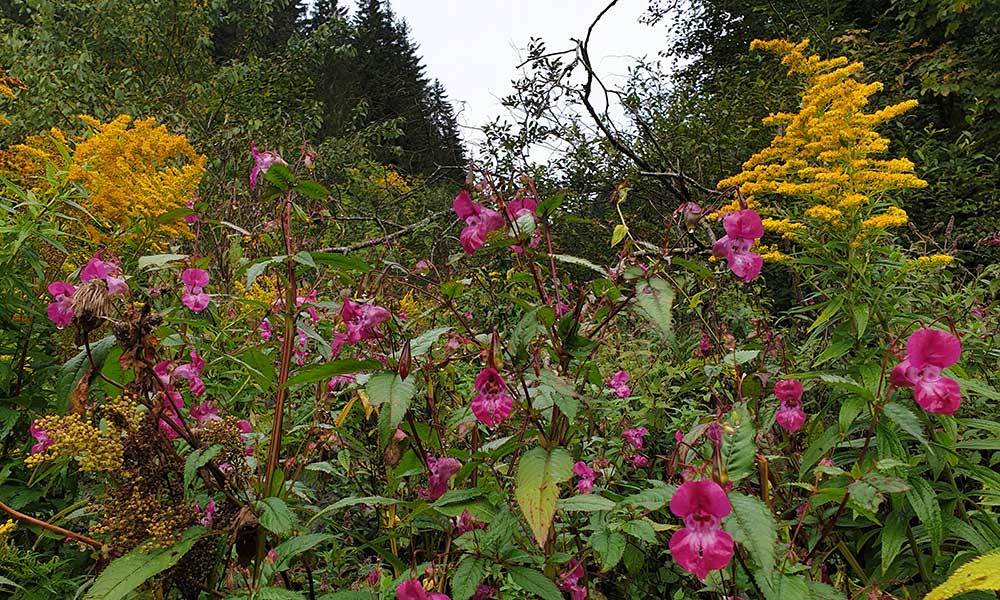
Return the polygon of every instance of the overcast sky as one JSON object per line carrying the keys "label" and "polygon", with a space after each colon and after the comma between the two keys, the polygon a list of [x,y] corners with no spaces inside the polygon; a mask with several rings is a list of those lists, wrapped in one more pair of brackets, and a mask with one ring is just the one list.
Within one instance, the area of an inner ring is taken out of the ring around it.
{"label": "overcast sky", "polygon": [[[583,38],[590,23],[607,4],[609,0],[391,0],[391,5],[397,16],[405,19],[411,30],[411,39],[417,43],[429,77],[440,79],[456,109],[465,139],[474,145],[478,132],[464,127],[477,127],[506,112],[499,99],[511,92],[511,80],[518,76],[516,68],[523,58],[530,37],[543,38],[549,51],[568,49],[573,46],[570,38]],[[648,0],[621,0],[599,23],[591,39],[590,54],[596,69],[609,87],[620,81],[636,57],[654,57],[664,44],[664,28],[639,24],[638,19],[648,5]]]}

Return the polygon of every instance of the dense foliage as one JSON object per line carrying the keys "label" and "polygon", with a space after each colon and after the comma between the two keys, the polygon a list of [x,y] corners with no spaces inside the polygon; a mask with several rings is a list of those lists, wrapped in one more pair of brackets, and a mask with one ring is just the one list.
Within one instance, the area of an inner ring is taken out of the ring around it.
{"label": "dense foliage", "polygon": [[[835,12],[810,3],[693,2],[681,19],[654,1],[648,18],[676,25],[666,56],[686,59],[671,69],[640,63],[618,97],[633,126],[625,128],[591,103],[603,85],[589,58],[589,30],[569,58],[534,41],[527,73],[507,102],[522,120],[486,126],[486,154],[468,165],[443,88],[427,79],[404,26],[381,1],[364,0],[351,15],[335,2],[133,2],[126,13],[114,2],[5,3],[0,53],[4,148],[0,151],[0,438],[0,593],[18,599],[432,600],[658,598],[798,599],[989,598],[999,592],[1000,268],[988,261],[996,244],[994,112],[994,16],[979,3],[842,3]],[[532,144],[556,141],[562,152],[547,166],[527,162]],[[924,75],[919,92],[905,74],[915,67]]]}

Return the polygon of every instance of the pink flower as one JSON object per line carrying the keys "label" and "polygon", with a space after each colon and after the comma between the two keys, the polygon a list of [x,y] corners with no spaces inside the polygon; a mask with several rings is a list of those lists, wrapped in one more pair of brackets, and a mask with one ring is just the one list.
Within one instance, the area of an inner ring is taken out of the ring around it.
{"label": "pink flower", "polygon": [[461,515],[455,519],[455,527],[457,534],[461,535],[462,534],[477,529],[485,529],[487,525],[473,517],[469,511],[466,508]]}
{"label": "pink flower", "polygon": [[491,429],[495,427],[509,416],[513,407],[513,400],[507,392],[505,383],[497,370],[491,367],[487,367],[482,370],[474,382],[474,388],[478,393],[473,400],[471,405],[472,411],[478,420]]}
{"label": "pink flower", "polygon": [[186,286],[185,291],[182,295],[182,303],[192,311],[199,313],[205,309],[208,305],[210,300],[208,295],[202,290],[209,283],[209,276],[207,272],[201,269],[193,268],[188,268],[183,271],[181,277],[182,283]]}
{"label": "pink flower", "polygon": [[[192,225],[198,222],[202,213],[195,212],[195,213],[184,216],[183,219],[187,225]],[[187,202],[185,206],[190,209],[194,209],[195,199],[193,198]]]}
{"label": "pink flower", "polygon": [[[173,387],[168,385],[166,394],[164,397],[163,406],[158,424],[160,430],[167,439],[176,439],[179,435],[176,429],[183,429],[178,412],[184,407],[184,400],[180,393],[176,391]],[[170,423],[175,424],[172,427]]]}
{"label": "pink flower", "polygon": [[210,421],[216,420],[220,419],[217,408],[212,400],[208,400],[190,408],[190,416],[196,420],[199,427]]}
{"label": "pink flower", "polygon": [[467,225],[460,234],[460,241],[467,254],[472,254],[485,243],[487,235],[492,231],[504,228],[504,220],[502,215],[495,211],[484,207],[473,202],[467,191],[463,190],[454,198],[453,209],[459,218],[465,221]]}
{"label": "pink flower", "polygon": [[196,350],[192,350],[190,354],[191,358],[191,363],[178,366],[172,372],[172,378],[187,380],[192,393],[196,396],[200,396],[205,392],[206,387],[200,375],[204,367],[205,363]]}
{"label": "pink flower", "polygon": [[341,311],[341,317],[347,329],[346,343],[354,343],[363,339],[375,339],[382,336],[377,327],[391,317],[388,309],[372,304],[356,304],[349,299],[345,299]]}
{"label": "pink flower", "polygon": [[210,499],[207,504],[204,510],[199,512],[203,513],[202,517],[199,522],[203,526],[207,527],[211,527],[214,521],[215,509],[215,504],[213,499]]}
{"label": "pink flower", "polygon": [[270,167],[275,164],[288,165],[277,152],[271,151],[259,151],[253,142],[251,142],[251,152],[255,163],[250,172],[249,181],[251,189],[255,189],[259,175],[267,172]]}
{"label": "pink flower", "polygon": [[686,570],[694,574],[700,579],[704,580],[710,570],[720,569],[726,566],[732,558],[734,547],[733,538],[720,528],[721,520],[731,512],[731,505],[723,489],[716,482],[709,480],[684,482],[670,499],[670,512],[684,520],[685,527],[674,533],[669,542],[670,551],[675,560]]}
{"label": "pink flower", "polygon": [[72,297],[76,290],[74,286],[65,282],[56,281],[50,284],[47,289],[49,293],[53,296],[54,301],[47,306],[47,317],[58,327],[64,327],[71,324],[75,316],[75,314],[72,304]]}
{"label": "pink flower", "polygon": [[775,395],[781,402],[774,419],[779,425],[790,433],[795,433],[801,428],[807,417],[801,406],[801,399],[804,389],[803,385],[800,381],[793,379],[784,379],[775,383],[774,390]]}
{"label": "pink flower", "polygon": [[331,378],[327,385],[328,389],[328,392],[334,392],[339,386],[354,383],[357,377],[353,374],[348,374],[346,375],[338,375]]}
{"label": "pink flower", "polygon": [[272,327],[268,319],[264,318],[260,323],[258,327],[259,332],[262,339],[266,341],[271,339],[273,335]]}
{"label": "pink flower", "polygon": [[643,449],[643,438],[648,433],[646,428],[642,427],[631,429],[623,431],[622,436],[628,442],[636,449]]}
{"label": "pink flower", "polygon": [[746,209],[727,214],[723,222],[727,234],[718,240],[713,247],[713,255],[726,258],[730,269],[734,274],[748,282],[758,276],[762,266],[762,257],[758,254],[749,250],[763,234],[762,222],[760,216],[754,210]]}
{"label": "pink flower", "polygon": [[[238,423],[238,428],[240,429],[243,442],[246,443],[250,437],[252,430],[252,425],[247,419],[241,419]],[[245,448],[245,455],[252,456],[254,453],[255,446],[251,443]]]}
{"label": "pink flower", "polygon": [[582,494],[586,494],[590,492],[594,485],[594,481],[598,475],[596,472],[583,461],[578,461],[573,466],[573,473],[580,478],[576,485],[578,492]]}
{"label": "pink flower", "polygon": [[36,442],[30,449],[30,454],[37,454],[45,452],[52,444],[53,440],[47,435],[47,431],[39,426],[36,421],[29,426],[29,433],[35,438]]}
{"label": "pink flower", "polygon": [[890,382],[896,387],[914,387],[914,400],[927,412],[952,415],[959,407],[961,402],[961,393],[958,383],[950,378],[940,376],[941,370],[956,363],[961,353],[961,343],[957,337],[945,331],[924,328],[916,331],[908,337],[905,359],[894,367],[890,375]]}
{"label": "pink flower", "polygon": [[[506,213],[514,228],[515,234],[519,235],[526,232],[526,228],[521,227],[526,224],[525,220],[530,219],[533,223],[537,216],[536,212],[537,204],[533,198],[519,198],[506,204]],[[536,229],[529,245],[533,248],[539,244],[541,239],[540,231]],[[511,249],[518,254],[523,253],[523,248],[519,245],[512,245]],[[559,312],[558,303],[556,307],[557,316],[562,316]],[[526,219],[518,222],[522,217]]]}
{"label": "pink flower", "polygon": [[607,383],[607,387],[613,389],[619,398],[626,398],[631,394],[631,390],[627,383],[630,378],[627,372],[623,370],[618,370]]}
{"label": "pink flower", "polygon": [[267,552],[265,559],[271,563],[275,563],[279,560],[279,556],[274,547]]}
{"label": "pink flower", "polygon": [[114,295],[126,293],[128,289],[128,285],[123,278],[117,276],[120,272],[120,268],[115,262],[101,260],[99,251],[91,258],[81,271],[80,275],[81,281],[85,282],[95,279],[102,279],[106,282],[109,294]]}
{"label": "pink flower", "polygon": [[348,335],[341,332],[333,332],[333,338],[330,342],[331,357],[337,356],[341,351],[348,338]]}
{"label": "pink flower", "polygon": [[400,584],[396,590],[396,596],[397,600],[449,600],[449,597],[445,594],[437,592],[426,592],[418,579],[410,579]]}
{"label": "pink flower", "polygon": [[648,458],[641,454],[636,454],[631,457],[631,461],[632,467],[636,469],[645,468],[648,464]]}
{"label": "pink flower", "polygon": [[435,500],[442,496],[448,489],[448,480],[459,471],[462,465],[458,460],[450,457],[444,457],[436,458],[428,455],[427,460],[427,465],[430,472],[428,483],[428,488],[419,490],[419,495],[423,498]]}
{"label": "pink flower", "polygon": [[582,564],[575,558],[570,560],[567,566],[567,570],[558,576],[557,585],[561,590],[570,593],[572,600],[584,600],[587,595],[587,588],[579,584],[579,580],[584,577],[584,572]]}
{"label": "pink flower", "polygon": [[499,591],[497,588],[484,584],[479,584],[471,600],[491,600],[496,597]]}

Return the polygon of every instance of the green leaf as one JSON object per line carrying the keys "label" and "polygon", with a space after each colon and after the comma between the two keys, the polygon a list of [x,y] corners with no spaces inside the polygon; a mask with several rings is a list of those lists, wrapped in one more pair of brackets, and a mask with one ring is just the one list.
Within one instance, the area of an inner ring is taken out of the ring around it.
{"label": "green leaf", "polygon": [[755,472],[755,457],[757,450],[755,442],[756,431],[751,417],[743,404],[737,406],[733,414],[734,418],[730,419],[731,426],[735,429],[735,435],[723,435],[722,451],[725,458],[728,475],[731,481],[738,482]]}
{"label": "green leaf", "polygon": [[881,542],[881,566],[883,575],[887,575],[892,563],[899,554],[902,548],[906,535],[906,527],[908,516],[904,517],[902,511],[891,511],[886,519],[880,532]]}
{"label": "green leaf", "polygon": [[551,257],[556,260],[570,264],[572,264],[588,268],[596,272],[604,277],[608,276],[607,270],[585,259],[573,256],[560,254],[552,254]]}
{"label": "green leaf", "polygon": [[294,537],[282,543],[275,548],[275,552],[280,559],[273,569],[275,573],[291,568],[294,558],[335,537],[331,534],[317,533],[312,533]]}
{"label": "green leaf", "polygon": [[867,305],[859,303],[852,304],[852,313],[853,313],[856,330],[856,335],[858,339],[862,338],[865,332],[869,318],[870,311]]}
{"label": "green leaf", "polygon": [[675,293],[669,282],[660,278],[653,278],[638,285],[636,289],[636,303],[641,311],[649,320],[655,324],[663,335],[669,336],[672,331],[672,309]]}
{"label": "green leaf", "polygon": [[245,272],[247,280],[246,283],[246,288],[249,289],[257,278],[264,272],[269,265],[283,261],[287,257],[283,256],[273,256],[260,259],[247,267]]}
{"label": "green leaf", "polygon": [[810,600],[809,588],[805,580],[798,576],[790,576],[779,573],[767,574],[756,572],[755,578],[760,586],[766,600]]}
{"label": "green leaf", "polygon": [[[85,348],[60,367],[59,375],[56,385],[56,395],[58,403],[59,412],[66,412],[69,405],[69,396],[73,391],[87,372],[91,365]],[[116,345],[115,336],[111,335],[90,344],[91,355],[97,369],[101,369],[106,358],[111,349]]]}
{"label": "green leaf", "polygon": [[838,590],[832,586],[827,584],[810,580],[806,580],[806,584],[808,588],[808,600],[846,600],[847,597],[845,593]]}
{"label": "green leaf", "polygon": [[428,330],[413,338],[410,344],[411,356],[415,358],[426,354],[440,337],[452,329],[452,327],[441,327]]}
{"label": "green leaf", "polygon": [[312,259],[315,263],[330,267],[342,271],[352,271],[360,273],[365,273],[371,270],[371,266],[362,260],[336,253],[326,252],[311,252]]}
{"label": "green leaf", "polygon": [[911,477],[908,481],[911,487],[905,494],[908,501],[924,528],[930,540],[932,551],[935,556],[939,553],[944,536],[944,531],[941,510],[935,493],[930,483],[920,477]]}
{"label": "green leaf", "polygon": [[161,268],[172,262],[175,262],[184,260],[189,256],[182,254],[160,254],[158,255],[152,255],[144,256],[139,258],[137,267],[139,271],[145,270],[145,269],[150,267]]}
{"label": "green leaf", "polygon": [[264,171],[264,177],[271,183],[281,190],[287,190],[291,188],[295,181],[295,177],[284,164],[274,163]]}
{"label": "green leaf", "polygon": [[624,524],[622,528],[624,532],[632,536],[652,544],[656,544],[656,532],[650,523],[645,520],[633,520]]}
{"label": "green leaf", "polygon": [[306,251],[301,251],[292,256],[292,258],[294,261],[314,269],[318,266],[317,265],[312,256],[312,254]]}
{"label": "green leaf", "polygon": [[369,591],[363,591],[345,590],[321,595],[317,597],[317,600],[372,600],[372,593]]}
{"label": "green leaf", "polygon": [[728,495],[733,511],[724,521],[724,529],[733,536],[734,540],[746,548],[751,557],[765,576],[770,577],[776,561],[777,527],[772,513],[764,503],[757,498],[733,492]]}
{"label": "green leaf", "polygon": [[811,440],[810,444],[802,454],[800,466],[800,475],[804,475],[807,472],[838,443],[840,437],[839,428],[831,427],[826,429],[820,434],[818,438]]}
{"label": "green leaf", "polygon": [[178,542],[168,548],[159,549],[148,552],[139,552],[135,550],[113,561],[97,578],[83,600],[121,600],[149,579],[173,566],[190,550],[193,545],[207,530],[202,527],[194,527],[185,531]]}
{"label": "green leaf", "polygon": [[619,501],[619,505],[625,507],[633,507],[637,506],[649,511],[654,511],[659,510],[666,506],[676,491],[676,486],[670,485],[663,485],[646,489],[626,497]]}
{"label": "green leaf", "polygon": [[615,567],[621,559],[625,550],[627,544],[624,535],[619,532],[611,532],[605,527],[603,527],[590,536],[590,544],[598,556],[602,571],[607,571]]}
{"label": "green leaf", "polygon": [[611,247],[613,247],[620,243],[625,237],[628,233],[629,229],[627,225],[622,223],[615,226],[611,240]]}
{"label": "green leaf", "polygon": [[305,600],[305,597],[299,592],[282,588],[267,586],[260,588],[256,596],[256,600]]}
{"label": "green leaf", "polygon": [[285,388],[326,380],[338,375],[352,374],[382,368],[381,362],[372,360],[342,359],[308,366],[301,369],[293,376],[288,379],[285,384]]}
{"label": "green leaf", "polygon": [[326,199],[329,195],[329,191],[323,186],[317,182],[306,180],[301,180],[296,183],[294,188],[296,192],[313,199],[318,200]]}
{"label": "green leaf", "polygon": [[844,296],[837,296],[832,301],[827,302],[824,309],[808,329],[807,334],[818,328],[828,321],[839,311],[845,300]]}
{"label": "green leaf", "polygon": [[853,340],[839,340],[832,343],[817,357],[813,363],[814,367],[821,365],[826,362],[840,357],[847,353],[853,346],[854,342]]}
{"label": "green leaf", "polygon": [[839,430],[842,435],[846,435],[855,420],[862,412],[867,405],[866,400],[860,396],[852,394],[848,394],[843,400],[839,413],[838,422]]}
{"label": "green leaf", "polygon": [[558,484],[569,480],[572,476],[573,457],[564,449],[558,448],[548,452],[541,448],[534,448],[522,455],[518,465],[515,494],[519,506],[533,532],[539,547],[544,548],[552,524],[559,492]]}
{"label": "green leaf", "polygon": [[596,494],[580,494],[558,500],[557,507],[568,512],[585,512],[608,511],[612,510],[617,506],[615,502]]}
{"label": "green leaf", "polygon": [[183,481],[183,486],[185,489],[191,484],[198,469],[204,466],[216,456],[222,449],[222,445],[213,445],[207,448],[197,449],[190,453],[185,462]]}
{"label": "green leaf", "polygon": [[919,441],[927,447],[929,444],[923,432],[923,428],[918,417],[909,408],[894,402],[889,402],[883,408],[884,413],[897,425],[904,431]]}
{"label": "green leaf", "polygon": [[295,515],[288,506],[282,499],[275,496],[271,496],[263,499],[258,503],[258,509],[260,513],[259,521],[261,526],[279,536],[289,534],[297,522]]}
{"label": "green leaf", "polygon": [[388,443],[388,439],[402,421],[409,408],[411,400],[416,392],[416,387],[411,376],[404,380],[394,373],[378,373],[370,378],[366,386],[366,390],[371,406],[385,406],[380,414],[380,419],[384,414],[386,421],[384,427],[380,426],[380,442],[383,446]]}
{"label": "green leaf", "polygon": [[523,567],[516,566],[510,567],[509,572],[514,582],[525,591],[532,593],[546,600],[563,600],[562,594],[556,585],[542,573],[534,569]]}
{"label": "green leaf", "polygon": [[452,600],[467,600],[474,595],[478,586],[485,576],[487,564],[484,559],[471,556],[464,556],[455,568],[451,580]]}

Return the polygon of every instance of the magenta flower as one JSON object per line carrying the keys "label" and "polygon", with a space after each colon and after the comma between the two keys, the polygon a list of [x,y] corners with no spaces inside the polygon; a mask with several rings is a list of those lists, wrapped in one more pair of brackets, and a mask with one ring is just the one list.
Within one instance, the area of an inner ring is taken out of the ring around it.
{"label": "magenta flower", "polygon": [[718,484],[710,480],[684,482],[670,499],[670,512],[684,520],[685,527],[674,533],[669,542],[669,550],[680,566],[703,581],[709,571],[724,568],[732,558],[734,547],[733,538],[720,527],[721,519],[729,514],[732,509],[726,494]]}
{"label": "magenta flower", "polygon": [[951,333],[935,329],[924,328],[916,331],[908,337],[905,359],[894,367],[890,375],[890,382],[897,387],[914,387],[914,400],[927,412],[952,415],[959,407],[961,402],[961,391],[957,382],[950,378],[940,376],[941,370],[956,363],[961,353],[961,341]]}
{"label": "magenta flower", "polygon": [[217,408],[212,400],[207,400],[191,408],[189,412],[191,417],[196,419],[197,425],[201,426],[210,421],[219,420],[220,418]]}
{"label": "magenta flower", "polygon": [[356,379],[356,375],[352,374],[345,375],[338,375],[331,378],[327,385],[328,389],[328,392],[333,392],[340,386],[355,383]]}
{"label": "magenta flower", "polygon": [[[238,428],[240,429],[243,442],[245,443],[249,440],[252,429],[252,425],[247,419],[241,419],[238,423]],[[255,446],[251,442],[245,449],[245,455],[252,456],[254,453]]]}
{"label": "magenta flower", "polygon": [[53,440],[47,435],[47,431],[39,426],[36,421],[29,426],[29,433],[35,438],[36,442],[30,449],[30,454],[37,454],[45,452],[52,444]]}
{"label": "magenta flower", "polygon": [[458,535],[477,529],[484,529],[488,526],[485,523],[478,521],[466,508],[461,515],[455,519],[455,528]]}
{"label": "magenta flower", "polygon": [[205,309],[208,305],[210,300],[208,295],[202,290],[209,283],[209,276],[207,272],[201,269],[193,268],[188,268],[183,271],[181,277],[182,282],[185,286],[185,291],[182,296],[182,303],[192,311],[199,313]]}
{"label": "magenta flower", "polygon": [[762,222],[760,216],[754,210],[746,209],[727,214],[723,222],[727,234],[718,240],[714,245],[712,251],[714,256],[726,258],[730,269],[734,274],[748,282],[758,276],[762,266],[762,257],[758,254],[749,250],[763,234]]}
{"label": "magenta flower", "polygon": [[557,585],[562,591],[569,592],[572,600],[584,600],[587,595],[587,588],[579,584],[579,580],[584,577],[584,572],[582,564],[575,558],[570,560],[567,566],[567,570],[558,576]]}
{"label": "magenta flower", "polygon": [[784,379],[775,383],[774,390],[775,396],[781,401],[775,416],[776,422],[789,433],[795,433],[801,428],[807,417],[801,406],[801,399],[804,389],[803,385],[800,381],[793,379]]}
{"label": "magenta flower", "polygon": [[497,370],[491,367],[487,367],[480,372],[474,383],[474,388],[478,393],[473,400],[471,405],[472,411],[478,420],[491,429],[495,427],[510,415],[513,407],[513,400],[507,392],[505,383]]}
{"label": "magenta flower", "polygon": [[632,466],[636,469],[645,468],[648,464],[648,458],[641,454],[636,454],[631,457],[631,462]]}
{"label": "magenta flower", "polygon": [[74,286],[68,283],[59,281],[49,284],[47,290],[53,296],[54,301],[47,306],[47,317],[58,327],[64,327],[71,324],[75,316],[75,314],[72,304],[72,297],[76,290]]}
{"label": "magenta flower", "polygon": [[171,440],[176,439],[179,435],[175,427],[169,424],[173,423],[177,429],[183,429],[178,412],[184,407],[184,400],[181,394],[175,390],[172,386],[167,386],[167,390],[163,402],[163,406],[158,424],[160,430],[164,436]]}
{"label": "magenta flower", "polygon": [[479,584],[471,600],[491,600],[495,598],[499,592],[497,588],[484,584]]}
{"label": "magenta flower", "polygon": [[423,488],[419,490],[420,497],[432,500],[435,500],[442,496],[448,489],[448,480],[459,471],[462,465],[459,460],[449,457],[444,457],[436,458],[428,455],[427,460],[427,465],[430,472],[427,488]]}
{"label": "magenta flower", "polygon": [[100,258],[100,252],[97,252],[88,262],[81,271],[80,275],[81,281],[87,282],[93,279],[102,279],[106,282],[109,294],[114,295],[126,293],[129,288],[123,277],[117,277],[120,273],[120,267],[115,263],[109,261],[105,261]]}
{"label": "magenta flower", "polygon": [[255,163],[250,172],[249,181],[251,189],[255,189],[259,175],[266,173],[271,166],[275,164],[288,165],[277,152],[271,151],[259,151],[253,142],[251,142],[251,152]]}
{"label": "magenta flower", "polygon": [[260,323],[258,327],[259,332],[260,336],[263,340],[267,341],[271,339],[273,335],[272,327],[268,319],[264,318]]}
{"label": "magenta flower", "polygon": [[583,461],[578,461],[573,466],[573,473],[580,478],[576,485],[578,493],[587,494],[593,489],[594,481],[598,475],[596,472]]}
{"label": "magenta flower", "polygon": [[618,370],[607,383],[607,387],[613,389],[619,398],[626,398],[631,394],[631,390],[627,383],[630,378],[627,372],[623,370]]}
{"label": "magenta flower", "polygon": [[347,329],[347,335],[345,339],[346,343],[354,343],[363,339],[375,339],[381,337],[381,333],[378,329],[379,325],[391,318],[388,309],[372,304],[356,304],[349,299],[345,299],[341,311],[341,317]]}
{"label": "magenta flower", "polygon": [[[197,212],[193,212],[195,213],[184,216],[183,219],[189,226],[197,223],[201,217],[201,213]],[[190,209],[194,209],[195,199],[193,198],[187,202],[185,206]]]}
{"label": "magenta flower", "polygon": [[484,207],[473,202],[467,191],[463,190],[454,198],[453,209],[459,218],[465,221],[467,225],[460,234],[460,241],[467,254],[472,254],[485,243],[486,238],[489,233],[504,228],[504,220],[502,215],[495,211]]}
{"label": "magenta flower", "polygon": [[400,584],[396,590],[396,596],[397,600],[449,600],[449,597],[445,594],[437,592],[426,592],[418,579],[410,579]]}
{"label": "magenta flower", "polygon": [[204,510],[200,510],[202,513],[202,517],[199,522],[202,526],[211,527],[214,521],[215,511],[216,507],[213,499],[210,499],[207,504]]}
{"label": "magenta flower", "polygon": [[631,429],[623,431],[622,437],[636,449],[643,449],[643,438],[648,433],[646,428],[642,427]]}
{"label": "magenta flower", "polygon": [[[515,234],[521,234],[526,232],[526,227],[522,229],[522,226],[527,226],[527,218],[533,223],[537,216],[536,212],[537,204],[533,198],[519,198],[506,204],[506,213],[514,228]],[[536,229],[529,244],[533,248],[537,246],[540,242],[541,238],[540,232]],[[523,248],[519,245],[512,245],[511,249],[518,254],[523,253]],[[558,305],[556,305],[557,316],[561,316]],[[522,217],[525,219],[518,223]]]}
{"label": "magenta flower", "polygon": [[200,396],[205,392],[206,387],[200,375],[205,365],[205,363],[196,350],[192,350],[190,354],[191,358],[191,363],[178,366],[174,368],[171,374],[171,379],[182,379],[187,380],[192,393],[196,396]]}

